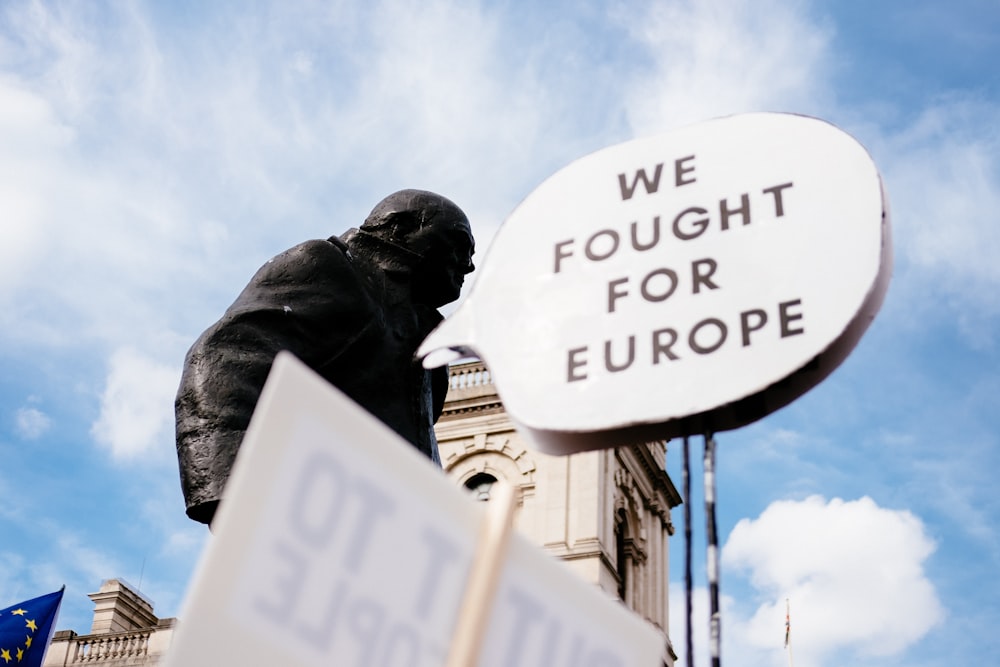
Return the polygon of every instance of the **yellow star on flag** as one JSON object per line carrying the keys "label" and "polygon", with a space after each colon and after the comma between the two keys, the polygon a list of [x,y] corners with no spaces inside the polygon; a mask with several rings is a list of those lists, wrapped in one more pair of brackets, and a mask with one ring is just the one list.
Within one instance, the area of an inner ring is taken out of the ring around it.
{"label": "yellow star on flag", "polygon": [[[14,667],[15,663],[32,667],[38,667],[45,648],[46,640],[50,635],[63,596],[64,588],[58,591],[0,609],[0,667]],[[36,642],[37,637],[41,637],[41,643]]]}

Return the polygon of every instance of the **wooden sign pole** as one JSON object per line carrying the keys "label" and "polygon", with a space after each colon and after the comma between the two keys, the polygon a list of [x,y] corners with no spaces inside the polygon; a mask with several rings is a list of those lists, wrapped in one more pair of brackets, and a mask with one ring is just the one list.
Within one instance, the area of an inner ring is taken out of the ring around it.
{"label": "wooden sign pole", "polygon": [[515,505],[515,490],[508,484],[498,483],[493,485],[486,518],[483,523],[475,557],[470,568],[464,596],[458,613],[446,667],[475,667],[478,663],[484,637],[511,535]]}

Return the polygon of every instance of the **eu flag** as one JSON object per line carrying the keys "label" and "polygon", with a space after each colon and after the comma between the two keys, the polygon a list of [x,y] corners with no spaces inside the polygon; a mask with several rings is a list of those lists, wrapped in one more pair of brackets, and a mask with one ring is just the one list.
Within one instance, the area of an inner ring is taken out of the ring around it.
{"label": "eu flag", "polygon": [[7,608],[0,610],[0,666],[13,665],[20,667],[40,667],[44,658],[56,620],[64,589],[19,603]]}

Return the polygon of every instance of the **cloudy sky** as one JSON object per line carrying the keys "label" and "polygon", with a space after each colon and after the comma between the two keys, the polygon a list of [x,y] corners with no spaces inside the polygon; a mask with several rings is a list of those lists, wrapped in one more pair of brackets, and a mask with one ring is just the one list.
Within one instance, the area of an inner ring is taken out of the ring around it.
{"label": "cloudy sky", "polygon": [[[1000,354],[995,336],[1000,322],[1000,10],[993,0],[827,0],[721,0],[486,2],[448,0],[192,2],[8,2],[0,3],[0,606],[67,586],[60,627],[88,632],[92,605],[85,595],[114,575],[141,585],[161,616],[176,615],[206,532],[184,518],[173,451],[172,402],[184,353],[194,338],[224,310],[258,266],[284,247],[356,226],[383,195],[406,186],[432,189],[455,199],[473,219],[481,256],[505,215],[542,180],[568,162],[599,148],[722,115],[755,110],[791,111],[826,118],[868,147],[888,184],[894,220],[896,268],[883,311],[854,353],[826,382],[789,407],[748,428],[718,436],[724,661],[748,666],[784,664],[784,600],[791,599],[794,655],[798,667],[988,664],[1000,653],[997,571],[1000,567],[1000,499],[993,476],[1000,467]],[[681,535],[673,539],[674,594],[681,593]],[[679,447],[672,443],[668,469],[679,485]],[[674,614],[674,646],[683,650],[683,626]]]}

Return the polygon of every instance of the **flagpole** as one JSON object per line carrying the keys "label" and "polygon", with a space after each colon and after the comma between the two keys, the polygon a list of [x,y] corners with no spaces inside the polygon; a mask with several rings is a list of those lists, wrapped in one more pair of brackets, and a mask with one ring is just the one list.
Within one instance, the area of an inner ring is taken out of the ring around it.
{"label": "flagpole", "polygon": [[716,492],[715,473],[716,443],[713,435],[710,431],[705,434],[703,463],[704,471],[704,496],[706,520],[706,537],[707,549],[706,566],[709,589],[710,616],[709,633],[709,650],[712,667],[721,667],[721,630],[719,596],[719,568],[716,517]]}
{"label": "flagpole", "polygon": [[794,667],[793,662],[793,655],[790,631],[790,606],[789,599],[786,597],[786,632],[785,647],[787,650],[789,667]]}

